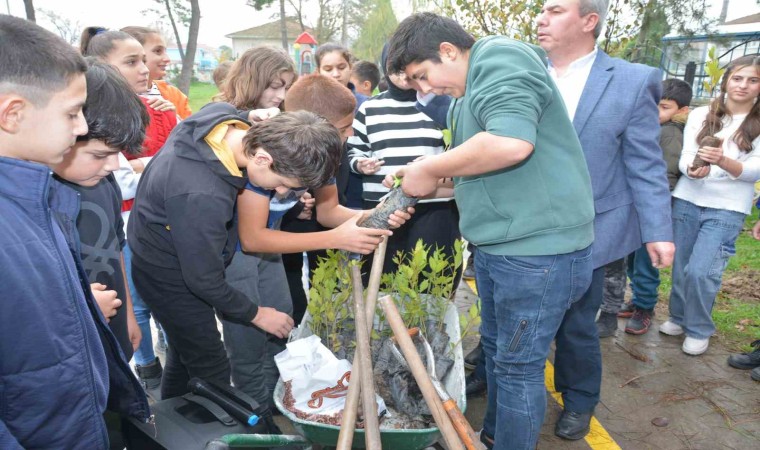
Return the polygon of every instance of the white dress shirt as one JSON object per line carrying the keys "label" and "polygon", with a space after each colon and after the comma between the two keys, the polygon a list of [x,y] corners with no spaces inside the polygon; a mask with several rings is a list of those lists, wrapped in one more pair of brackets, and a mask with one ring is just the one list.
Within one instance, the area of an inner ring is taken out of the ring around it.
{"label": "white dress shirt", "polygon": [[574,116],[593,64],[597,55],[598,50],[595,45],[592,52],[572,62],[568,67],[562,76],[558,76],[556,69],[550,63],[548,68],[550,75],[555,82],[562,96],[571,121],[574,120]]}

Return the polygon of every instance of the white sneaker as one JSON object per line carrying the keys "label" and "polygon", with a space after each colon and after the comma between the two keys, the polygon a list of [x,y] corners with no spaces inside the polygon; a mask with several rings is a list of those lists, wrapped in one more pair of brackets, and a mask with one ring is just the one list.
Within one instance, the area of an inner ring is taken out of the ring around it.
{"label": "white sneaker", "polygon": [[708,349],[709,345],[709,338],[704,339],[700,339],[696,338],[686,337],[683,343],[682,348],[683,352],[687,354],[695,356],[703,354]]}
{"label": "white sneaker", "polygon": [[684,331],[682,327],[668,320],[659,326],[659,332],[667,335],[674,336],[683,335]]}

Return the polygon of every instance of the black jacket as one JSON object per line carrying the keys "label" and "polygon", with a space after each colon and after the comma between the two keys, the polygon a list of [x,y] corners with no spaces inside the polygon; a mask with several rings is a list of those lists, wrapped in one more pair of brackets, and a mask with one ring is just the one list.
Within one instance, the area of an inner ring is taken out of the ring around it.
{"label": "black jacket", "polygon": [[160,152],[151,160],[141,178],[128,226],[128,242],[134,255],[133,264],[149,270],[153,267],[180,271],[188,291],[213,307],[228,320],[249,323],[257,313],[257,307],[246,295],[230,286],[225,280],[224,271],[234,254],[238,241],[238,231],[235,210],[238,193],[244,188],[248,178],[231,175],[205,141],[205,137],[222,121],[242,119],[233,106],[226,103],[211,103],[179,124],[174,130]]}

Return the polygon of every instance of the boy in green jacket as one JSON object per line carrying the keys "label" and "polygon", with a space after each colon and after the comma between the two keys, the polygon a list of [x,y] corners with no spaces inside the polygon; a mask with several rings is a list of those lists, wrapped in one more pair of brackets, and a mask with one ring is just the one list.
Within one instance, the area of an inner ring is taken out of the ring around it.
{"label": "boy in green jacket", "polygon": [[420,197],[436,193],[444,179],[453,177],[456,200],[460,210],[460,229],[465,238],[476,246],[476,278],[482,305],[482,343],[485,350],[489,397],[481,440],[491,449],[535,449],[545,412],[544,366],[552,340],[569,305],[580,298],[590,284],[592,271],[591,250],[594,213],[590,180],[582,150],[558,90],[547,71],[543,50],[505,37],[488,37],[477,42],[453,20],[425,12],[405,19],[391,38],[387,73],[404,73],[419,92],[454,96],[447,123],[452,134],[451,151],[428,157],[401,169],[396,175],[402,176],[405,193]]}

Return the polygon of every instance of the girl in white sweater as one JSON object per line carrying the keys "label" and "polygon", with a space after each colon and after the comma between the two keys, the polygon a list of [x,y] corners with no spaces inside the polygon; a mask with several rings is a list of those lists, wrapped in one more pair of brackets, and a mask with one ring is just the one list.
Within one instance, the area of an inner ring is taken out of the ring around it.
{"label": "girl in white sweater", "polygon": [[[673,221],[676,252],[673,267],[673,283],[670,300],[670,319],[659,327],[662,333],[670,335],[686,334],[682,349],[686,354],[699,355],[706,351],[715,328],[710,314],[729,258],[735,254],[735,242],[742,228],[746,215],[751,212],[754,184],[760,176],[760,57],[752,55],[739,58],[729,64],[720,86],[721,94],[707,106],[695,109],[690,115],[684,131],[684,146],[679,165],[685,176],[681,177],[673,193]],[[706,136],[714,136],[722,140],[719,146],[699,145]],[[698,168],[693,164],[696,154],[708,165]]]}

